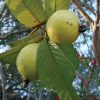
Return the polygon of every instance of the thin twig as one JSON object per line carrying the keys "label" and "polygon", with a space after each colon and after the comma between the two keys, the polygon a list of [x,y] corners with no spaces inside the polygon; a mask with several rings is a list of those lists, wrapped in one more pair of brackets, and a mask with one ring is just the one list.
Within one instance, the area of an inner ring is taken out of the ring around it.
{"label": "thin twig", "polygon": [[87,46],[89,54],[91,55],[91,51],[89,47],[88,41],[87,41],[85,36],[84,33],[82,34],[85,42]]}
{"label": "thin twig", "polygon": [[100,10],[99,12],[100,1],[98,0],[97,0],[96,4],[97,2],[97,8],[96,17],[96,21],[94,22],[95,24],[94,23],[94,28],[93,32],[94,30],[93,35],[93,47],[96,58],[97,62],[100,68],[100,26],[96,26],[99,24]]}
{"label": "thin twig", "polygon": [[0,66],[0,72],[2,85],[3,98],[2,100],[7,100],[7,98],[5,86],[6,86],[4,73],[2,67],[1,63]]}
{"label": "thin twig", "polygon": [[8,37],[12,35],[19,34],[19,33],[31,31],[33,29],[26,29],[22,30],[15,32],[4,33],[2,33],[6,35],[0,35],[0,39],[6,39]]}
{"label": "thin twig", "polygon": [[83,10],[81,2],[78,0],[72,0],[73,4],[75,4],[75,5],[82,16],[88,21],[91,26],[93,26],[93,22],[94,22],[92,18]]}
{"label": "thin twig", "polygon": [[4,18],[7,12],[6,6],[4,4],[3,11],[2,9],[1,13],[0,21],[1,23]]}
{"label": "thin twig", "polygon": [[31,88],[31,84],[30,82],[28,86],[27,89],[28,87],[27,92],[27,99],[25,100],[30,100],[31,94],[30,92],[32,87]]}
{"label": "thin twig", "polygon": [[27,32],[32,30],[36,28],[41,26],[47,22],[45,21],[29,29],[21,30],[22,31],[14,32],[6,33],[6,35],[0,36],[0,39],[5,39],[10,36],[13,35],[18,34],[23,32]]}
{"label": "thin twig", "polygon": [[85,1],[81,3],[83,7],[85,7],[87,9],[96,16],[95,9],[94,11],[93,7],[91,7],[85,3],[88,3]]}

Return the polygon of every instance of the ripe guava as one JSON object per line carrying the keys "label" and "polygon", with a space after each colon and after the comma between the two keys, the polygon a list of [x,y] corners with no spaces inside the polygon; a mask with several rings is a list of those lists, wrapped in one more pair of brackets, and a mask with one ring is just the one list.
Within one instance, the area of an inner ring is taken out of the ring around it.
{"label": "ripe guava", "polygon": [[26,46],[22,49],[18,55],[16,62],[18,72],[19,72],[24,79],[25,80],[33,81],[36,80],[38,75],[37,76],[36,65],[37,56],[37,52],[39,45],[39,43],[33,43],[31,44],[30,44]]}
{"label": "ripe guava", "polygon": [[75,41],[79,35],[79,19],[75,13],[71,10],[58,10],[60,11],[56,11],[48,20],[46,26],[47,36],[48,34],[49,39],[57,43],[60,43],[67,44],[71,43]]}

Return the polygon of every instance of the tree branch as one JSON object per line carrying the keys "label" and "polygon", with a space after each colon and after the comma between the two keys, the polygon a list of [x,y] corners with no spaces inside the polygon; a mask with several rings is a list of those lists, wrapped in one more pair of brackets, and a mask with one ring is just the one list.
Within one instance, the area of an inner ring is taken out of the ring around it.
{"label": "tree branch", "polygon": [[96,58],[97,62],[100,68],[100,26],[96,26],[99,24],[100,10],[99,11],[100,1],[98,0],[97,1],[97,9],[96,16],[96,20],[94,24],[93,37],[93,47]]}
{"label": "tree branch", "polygon": [[6,35],[2,35],[1,34],[0,39],[5,39],[10,36],[13,35],[18,34],[24,32],[28,32],[36,28],[41,26],[47,22],[45,21],[29,29],[22,30],[17,32],[11,32],[13,33],[9,32],[11,33],[6,33]]}
{"label": "tree branch", "polygon": [[4,33],[2,33],[6,35],[0,35],[0,39],[6,39],[8,37],[12,35],[19,34],[19,33],[31,31],[33,29],[26,29],[22,30],[15,32]]}
{"label": "tree branch", "polygon": [[100,1],[98,0],[97,1],[97,8],[96,17],[96,21],[93,21],[91,17],[83,10],[81,2],[78,0],[72,0],[72,1],[75,5],[79,11],[82,16],[87,20],[92,27],[93,29],[93,45],[94,51],[97,61],[97,62],[100,67],[100,26],[99,19],[100,13],[99,9]]}
{"label": "tree branch", "polygon": [[87,13],[83,10],[81,2],[78,0],[72,0],[73,4],[75,4],[75,5],[82,16],[88,21],[91,26],[93,26],[94,21],[93,20]]}
{"label": "tree branch", "polygon": [[83,3],[82,2],[82,6],[89,10],[91,12],[96,16],[96,14],[94,10],[94,9],[87,5],[84,4],[87,2]]}

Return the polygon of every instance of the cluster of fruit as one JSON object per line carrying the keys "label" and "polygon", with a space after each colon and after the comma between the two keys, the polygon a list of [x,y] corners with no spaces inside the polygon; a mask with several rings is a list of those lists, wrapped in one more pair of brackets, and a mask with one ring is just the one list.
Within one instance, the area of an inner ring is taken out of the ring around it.
{"label": "cluster of fruit", "polygon": [[[60,11],[56,11],[48,20],[46,26],[46,30],[49,40],[59,44],[70,44],[74,42],[77,38],[79,35],[79,20],[77,16],[73,11],[69,10],[58,10]],[[25,80],[33,81],[37,79],[38,79],[38,74],[36,70],[36,66],[37,52],[38,48],[40,44],[41,43],[34,43],[30,44],[23,48],[20,52],[17,58],[16,63],[18,71]]]}

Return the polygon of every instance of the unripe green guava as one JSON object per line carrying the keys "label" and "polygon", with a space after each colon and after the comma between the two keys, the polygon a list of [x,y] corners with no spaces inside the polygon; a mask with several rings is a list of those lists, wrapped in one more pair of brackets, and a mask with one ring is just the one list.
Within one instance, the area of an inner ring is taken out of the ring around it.
{"label": "unripe green guava", "polygon": [[36,67],[37,53],[37,52],[39,45],[39,43],[34,43],[30,44],[26,46],[22,49],[18,55],[16,62],[18,72],[19,72],[24,79],[25,80],[33,81],[36,80],[38,75],[37,76]]}
{"label": "unripe green guava", "polygon": [[60,11],[56,11],[48,20],[46,25],[46,29],[49,39],[57,43],[60,43],[67,44],[71,43],[75,41],[79,35],[79,19],[75,13],[71,10],[58,10]]}

